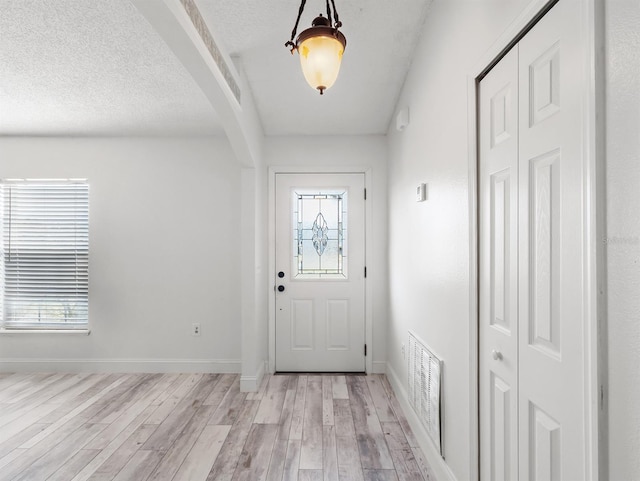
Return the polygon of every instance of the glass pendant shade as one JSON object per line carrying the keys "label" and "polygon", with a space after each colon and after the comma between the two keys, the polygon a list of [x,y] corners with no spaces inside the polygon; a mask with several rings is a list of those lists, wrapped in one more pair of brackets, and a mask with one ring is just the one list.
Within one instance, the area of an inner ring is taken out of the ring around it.
{"label": "glass pendant shade", "polygon": [[307,38],[298,45],[298,50],[300,58],[301,66],[305,79],[312,88],[319,90],[321,94],[335,83],[339,73],[342,58],[344,51],[344,45],[338,39],[333,36],[318,35]]}
{"label": "glass pendant shade", "polygon": [[311,27],[301,32],[297,39],[294,47],[299,53],[303,74],[306,80],[311,87],[318,90],[321,94],[335,83],[339,72],[342,58],[346,45],[346,38],[339,30],[331,25],[328,19],[320,15],[314,19]]}

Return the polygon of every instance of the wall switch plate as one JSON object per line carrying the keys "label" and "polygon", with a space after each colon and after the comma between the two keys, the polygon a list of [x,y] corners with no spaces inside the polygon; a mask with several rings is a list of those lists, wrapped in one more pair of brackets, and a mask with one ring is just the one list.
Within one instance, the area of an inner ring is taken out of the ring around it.
{"label": "wall switch plate", "polygon": [[396,117],[396,129],[399,131],[404,131],[409,124],[409,107],[405,107],[399,111]]}
{"label": "wall switch plate", "polygon": [[427,184],[423,183],[422,183],[420,184],[419,184],[416,190],[416,201],[419,202],[425,201],[427,198]]}
{"label": "wall switch plate", "polygon": [[193,323],[192,326],[192,335],[195,336],[200,336],[201,330],[200,323]]}

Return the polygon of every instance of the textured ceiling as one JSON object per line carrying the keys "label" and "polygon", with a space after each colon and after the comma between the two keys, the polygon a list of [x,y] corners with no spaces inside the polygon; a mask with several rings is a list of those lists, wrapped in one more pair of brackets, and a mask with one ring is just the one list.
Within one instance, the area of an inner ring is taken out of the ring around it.
{"label": "textured ceiling", "polygon": [[0,0],[0,135],[223,135],[220,123],[205,96],[181,64],[146,20],[128,0]]}
{"label": "textured ceiling", "polygon": [[[155,31],[128,0],[0,0],[0,135],[223,135],[220,120],[195,82]],[[269,135],[302,134],[374,134],[386,132],[431,0],[335,0],[348,44],[337,83],[321,97],[305,83],[297,58],[290,55],[283,43],[289,39],[300,1],[195,0],[220,49],[241,60],[254,96],[265,133]],[[298,31],[308,27],[315,16],[326,9],[323,0],[308,0]]]}

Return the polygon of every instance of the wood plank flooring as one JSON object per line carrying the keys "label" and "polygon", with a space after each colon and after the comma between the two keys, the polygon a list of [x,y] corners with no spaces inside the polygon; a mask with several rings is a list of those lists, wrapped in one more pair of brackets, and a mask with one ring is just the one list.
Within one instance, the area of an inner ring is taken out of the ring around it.
{"label": "wood plank flooring", "polygon": [[257,393],[241,393],[238,374],[119,374],[1,373],[0,378],[0,481],[111,481],[254,481],[435,480],[384,375],[267,375]]}

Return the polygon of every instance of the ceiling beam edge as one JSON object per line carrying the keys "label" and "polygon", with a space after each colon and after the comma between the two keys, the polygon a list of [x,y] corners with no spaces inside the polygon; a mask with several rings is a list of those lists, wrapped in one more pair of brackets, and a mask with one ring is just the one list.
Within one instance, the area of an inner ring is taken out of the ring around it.
{"label": "ceiling beam edge", "polygon": [[234,93],[229,86],[227,80],[216,63],[203,39],[182,4],[180,0],[131,0],[133,4],[157,32],[190,74],[205,95],[220,118],[231,146],[240,164],[244,167],[255,167],[262,163],[261,155],[263,135],[261,126],[246,80],[234,69],[234,64],[228,56],[219,51],[235,79],[240,84],[242,103],[241,107]]}

